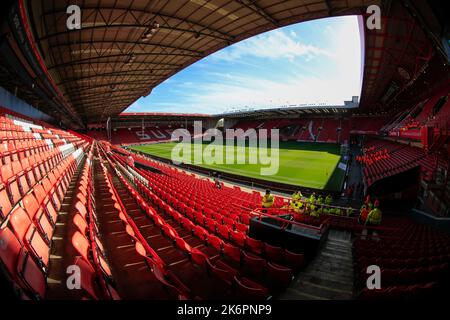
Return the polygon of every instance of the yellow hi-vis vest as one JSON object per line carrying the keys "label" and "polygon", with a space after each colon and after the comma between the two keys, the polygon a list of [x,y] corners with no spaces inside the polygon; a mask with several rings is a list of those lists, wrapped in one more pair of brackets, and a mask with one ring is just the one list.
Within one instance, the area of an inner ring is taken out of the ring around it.
{"label": "yellow hi-vis vest", "polygon": [[298,193],[294,193],[292,196],[292,199],[290,203],[291,208],[295,208],[298,207],[298,203],[301,198],[299,194]]}
{"label": "yellow hi-vis vest", "polygon": [[371,224],[375,224],[377,225],[381,224],[382,217],[382,213],[380,209],[376,208],[375,208],[369,212],[367,219],[367,222]]}
{"label": "yellow hi-vis vest", "polygon": [[262,203],[262,207],[266,208],[270,208],[273,204],[274,200],[274,197],[271,195],[265,195],[264,197],[263,195]]}

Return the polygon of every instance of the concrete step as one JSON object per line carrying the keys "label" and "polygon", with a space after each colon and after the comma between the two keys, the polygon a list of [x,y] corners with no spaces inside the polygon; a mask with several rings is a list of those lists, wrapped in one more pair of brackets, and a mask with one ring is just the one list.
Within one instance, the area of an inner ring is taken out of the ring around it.
{"label": "concrete step", "polygon": [[278,298],[282,299],[317,300],[349,300],[353,298],[353,264],[351,234],[343,231],[330,230],[327,240],[315,257],[309,264],[304,271],[300,272],[289,288]]}

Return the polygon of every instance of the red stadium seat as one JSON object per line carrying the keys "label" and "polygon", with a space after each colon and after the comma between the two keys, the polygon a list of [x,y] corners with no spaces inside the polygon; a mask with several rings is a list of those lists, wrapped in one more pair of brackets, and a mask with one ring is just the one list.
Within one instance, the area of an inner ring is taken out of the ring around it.
{"label": "red stadium seat", "polygon": [[58,214],[54,207],[52,203],[48,198],[45,202],[44,200],[44,206],[48,216],[54,225],[56,223],[58,216]]}
{"label": "red stadium seat", "polygon": [[7,192],[3,185],[0,185],[0,218],[4,218],[8,215],[12,208],[12,207],[11,203],[7,194]]}
{"label": "red stadium seat", "polygon": [[200,240],[205,241],[207,236],[207,232],[200,226],[195,226],[194,231],[194,233]]}
{"label": "red stadium seat", "polygon": [[88,226],[87,222],[86,222],[80,214],[75,214],[73,218],[73,222],[76,227],[77,227],[78,231],[80,231],[82,235],[87,236]]}
{"label": "red stadium seat", "polygon": [[189,289],[185,286],[179,280],[175,275],[173,272],[169,271],[168,275],[170,278],[177,285],[173,285],[167,281],[165,276],[163,270],[161,270],[161,267],[156,264],[155,265],[153,269],[153,273],[159,282],[160,281],[168,290],[168,291],[176,295],[179,300],[183,300],[188,299],[191,293]]}
{"label": "red stadium seat", "polygon": [[193,262],[197,264],[197,265],[206,266],[206,260],[208,259],[206,255],[201,252],[200,250],[193,248],[191,252],[191,258]]}
{"label": "red stadium seat", "polygon": [[17,180],[12,178],[7,184],[9,191],[9,196],[12,204],[16,204],[20,201],[21,197],[21,192],[20,194],[19,186]]}
{"label": "red stadium seat", "polygon": [[113,277],[109,266],[105,259],[104,259],[102,254],[97,254],[97,262],[105,276],[109,278]]}
{"label": "red stadium seat", "polygon": [[251,216],[248,214],[244,214],[241,216],[241,220],[243,224],[249,225],[250,223]]}
{"label": "red stadium seat", "polygon": [[229,240],[230,230],[226,225],[217,225],[217,232],[220,236],[226,240]]}
{"label": "red stadium seat", "polygon": [[249,273],[254,275],[258,275],[258,276],[262,275],[265,269],[267,262],[266,260],[256,256],[248,253],[244,251],[243,254],[243,263]]}
{"label": "red stadium seat", "polygon": [[85,205],[80,201],[78,201],[75,206],[76,211],[85,219],[87,218],[87,210]]}
{"label": "red stadium seat", "polygon": [[49,193],[51,192],[53,187],[50,182],[48,178],[43,178],[42,180],[42,184],[47,194],[51,194]]}
{"label": "red stadium seat", "polygon": [[43,184],[38,184],[34,186],[33,191],[34,194],[38,203],[41,204],[43,203],[47,195],[42,185]]}
{"label": "red stadium seat", "polygon": [[214,248],[220,252],[222,252],[222,249],[223,241],[216,236],[212,235],[208,235],[207,241],[208,245]]}
{"label": "red stadium seat", "polygon": [[191,222],[192,221],[184,217],[182,219],[182,226],[188,230],[190,233],[194,229],[195,225]]}
{"label": "red stadium seat", "polygon": [[294,253],[288,250],[285,250],[284,257],[286,262],[288,266],[293,268],[296,269],[303,267],[305,263],[305,258],[303,254],[300,254]]}
{"label": "red stadium seat", "polygon": [[3,165],[0,169],[0,172],[2,180],[2,181],[5,185],[8,181],[10,179],[15,176],[11,166],[11,163]]}
{"label": "red stadium seat", "polygon": [[272,246],[266,243],[264,245],[264,253],[267,259],[273,261],[280,261],[282,257],[283,253],[283,249],[280,247]]}
{"label": "red stadium seat", "polygon": [[31,220],[34,220],[36,214],[39,209],[39,204],[36,199],[32,193],[28,193],[30,194],[25,195],[22,201],[23,206],[24,208]]}
{"label": "red stadium seat", "polygon": [[49,245],[53,236],[54,230],[53,224],[51,222],[45,212],[43,208],[44,207],[40,207],[36,213],[34,219],[34,221],[36,225],[39,229],[44,238]]}
{"label": "red stadium seat", "polygon": [[268,289],[246,278],[238,279],[236,276],[234,279],[237,286],[238,297],[245,299],[258,300],[263,300],[267,299],[268,295]]}
{"label": "red stadium seat", "polygon": [[90,261],[89,257],[89,253],[90,247],[89,242],[83,234],[78,231],[77,231],[73,234],[72,239],[72,244],[75,249],[86,262]]}
{"label": "red stadium seat", "polygon": [[88,298],[95,300],[99,300],[98,296],[95,289],[96,283],[95,285],[95,280],[96,276],[95,271],[91,264],[83,259],[77,257],[73,263],[80,268],[81,283],[81,287],[84,292],[88,295]]}
{"label": "red stadium seat", "polygon": [[213,265],[209,259],[207,261],[207,265],[209,269],[209,272],[216,276],[223,281],[228,284],[231,289],[232,282],[233,284],[234,277],[238,275],[238,271],[235,269],[229,266],[225,267],[225,264],[218,265],[220,264]]}
{"label": "red stadium seat", "polygon": [[173,240],[175,240],[178,236],[178,234],[175,229],[170,226],[171,225],[165,224],[163,227],[163,232]]}
{"label": "red stadium seat", "polygon": [[244,248],[246,239],[246,235],[244,233],[233,231],[231,231],[230,234],[230,239],[237,245],[242,248]]}
{"label": "red stadium seat", "polygon": [[259,255],[262,253],[262,249],[263,245],[262,241],[254,239],[250,237],[247,237],[246,240],[246,248],[247,248],[252,252]]}
{"label": "red stadium seat", "polygon": [[233,229],[234,227],[234,221],[232,219],[225,217],[223,219],[223,224],[227,225],[230,229]]}
{"label": "red stadium seat", "polygon": [[206,218],[205,221],[205,225],[208,230],[213,233],[216,233],[217,222],[215,220],[208,218]]}
{"label": "red stadium seat", "polygon": [[23,173],[19,175],[18,174],[18,179],[17,179],[20,191],[22,195],[25,195],[30,189],[27,179],[26,175]]}
{"label": "red stadium seat", "polygon": [[222,260],[218,260],[216,263],[216,267],[227,271],[229,281],[232,281],[232,277],[237,276],[238,276],[239,272],[238,270],[230,266],[223,261]]}
{"label": "red stadium seat", "polygon": [[218,224],[222,224],[222,219],[223,219],[221,214],[217,213],[213,213],[213,218]]}
{"label": "red stadium seat", "polygon": [[235,223],[235,227],[237,231],[245,233],[249,232],[248,231],[248,225],[239,223]]}
{"label": "red stadium seat", "polygon": [[192,249],[187,242],[183,239],[179,237],[175,239],[177,247],[186,253],[191,253],[192,251]]}
{"label": "red stadium seat", "polygon": [[203,214],[199,212],[196,212],[194,213],[195,221],[198,225],[203,226],[204,224],[204,218]]}
{"label": "red stadium seat", "polygon": [[289,285],[293,279],[293,270],[273,263],[267,263],[266,279],[275,286],[285,287],[289,286]]}
{"label": "red stadium seat", "polygon": [[36,183],[36,179],[33,172],[32,168],[28,168],[26,171],[26,178],[30,187],[34,186]]}
{"label": "red stadium seat", "polygon": [[39,298],[44,298],[46,290],[46,279],[40,267],[31,259],[27,250],[23,248],[19,241],[8,228],[0,229],[0,261],[5,267],[7,271],[18,286],[31,293],[32,296]]}
{"label": "red stadium seat", "polygon": [[241,261],[241,250],[237,247],[227,243],[223,243],[223,252],[225,256],[238,263],[242,262]]}
{"label": "red stadium seat", "polygon": [[12,211],[11,216],[10,223],[18,239],[22,241],[26,246],[28,250],[32,252],[36,260],[45,268],[48,266],[49,258],[49,248],[46,242],[39,233],[30,219],[26,212],[20,207],[17,207]]}
{"label": "red stadium seat", "polygon": [[42,175],[38,164],[35,164],[32,169],[34,176],[37,181],[40,181],[42,179]]}

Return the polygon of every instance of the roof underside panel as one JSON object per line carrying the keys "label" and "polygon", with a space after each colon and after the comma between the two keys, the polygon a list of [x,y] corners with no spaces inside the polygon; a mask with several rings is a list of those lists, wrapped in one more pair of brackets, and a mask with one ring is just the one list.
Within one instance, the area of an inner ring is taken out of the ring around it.
{"label": "roof underside panel", "polygon": [[324,1],[308,0],[273,1],[265,0],[258,1],[202,0],[153,1],[141,0],[86,0],[81,3],[82,23],[82,30],[68,30],[66,26],[67,14],[66,9],[74,1],[60,0],[28,0],[29,18],[32,22],[36,41],[51,75],[63,94],[86,122],[102,121],[111,115],[117,115],[138,99],[151,93],[153,88],[168,78],[191,64],[216,51],[229,45],[260,33],[298,22],[336,15],[364,13],[366,7],[375,1],[351,0]]}

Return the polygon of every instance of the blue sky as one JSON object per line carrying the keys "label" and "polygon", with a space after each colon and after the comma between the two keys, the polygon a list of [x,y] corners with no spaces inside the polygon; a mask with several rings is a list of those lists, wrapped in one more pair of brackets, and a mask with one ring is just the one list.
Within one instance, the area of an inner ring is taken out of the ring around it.
{"label": "blue sky", "polygon": [[343,100],[350,100],[353,95],[361,96],[361,44],[357,16],[347,16],[310,21],[268,32],[233,45],[201,60],[175,75],[156,87],[148,97],[140,98],[126,112],[182,112],[215,114],[245,108],[254,108],[259,109],[307,103],[343,104]]}

